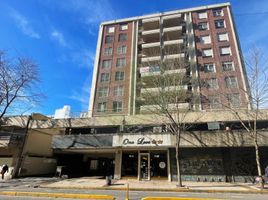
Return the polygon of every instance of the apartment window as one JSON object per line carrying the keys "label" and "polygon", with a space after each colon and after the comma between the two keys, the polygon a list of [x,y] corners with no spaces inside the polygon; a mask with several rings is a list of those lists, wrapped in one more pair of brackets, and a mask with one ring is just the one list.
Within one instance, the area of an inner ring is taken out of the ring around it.
{"label": "apartment window", "polygon": [[122,34],[124,33],[120,34],[119,33],[118,41],[120,42],[128,40],[127,39],[127,34]]}
{"label": "apartment window", "polygon": [[238,86],[237,82],[237,78],[234,76],[229,76],[225,78],[225,83],[227,88],[237,88]]}
{"label": "apartment window", "polygon": [[241,103],[240,100],[240,95],[238,94],[228,94],[227,96],[228,102],[231,107],[239,107]]}
{"label": "apartment window", "polygon": [[205,35],[207,36],[200,36],[200,43],[205,44],[210,44],[211,43],[211,39],[209,35]]}
{"label": "apartment window", "polygon": [[128,24],[121,24],[120,26],[120,30],[123,31],[128,29]]}
{"label": "apartment window", "polygon": [[103,60],[102,64],[102,68],[110,68],[112,64],[112,60]]}
{"label": "apartment window", "polygon": [[201,12],[199,13],[198,14],[198,18],[201,19],[206,19],[207,17],[207,12]]}
{"label": "apartment window", "polygon": [[108,47],[104,49],[104,55],[112,55],[112,52],[113,48],[112,47]]}
{"label": "apartment window", "polygon": [[113,112],[121,112],[122,110],[122,102],[120,101],[114,101],[113,104]]}
{"label": "apartment window", "polygon": [[224,28],[225,27],[224,20],[216,20],[215,23],[215,27],[218,28]]}
{"label": "apartment window", "polygon": [[109,81],[109,77],[110,77],[109,73],[101,73],[101,80],[99,81],[104,82]]}
{"label": "apartment window", "polygon": [[114,36],[108,35],[105,37],[105,41],[106,45],[108,43],[113,43]]}
{"label": "apartment window", "polygon": [[107,27],[107,32],[110,33],[114,33],[115,31],[115,27],[111,26]]}
{"label": "apartment window", "polygon": [[198,29],[201,30],[208,30],[209,28],[208,27],[208,23],[206,22],[200,22],[202,23],[198,23]]}
{"label": "apartment window", "polygon": [[230,47],[220,47],[220,54],[223,55],[231,55],[231,51]]}
{"label": "apartment window", "polygon": [[124,72],[120,71],[117,71],[115,74],[115,80],[118,81],[124,80]]}
{"label": "apartment window", "polygon": [[108,87],[100,87],[99,90],[99,95],[100,99],[102,97],[107,97],[108,95]]}
{"label": "apartment window", "polygon": [[217,109],[221,108],[220,97],[218,96],[210,96],[208,97],[209,105],[210,109]]}
{"label": "apartment window", "polygon": [[218,41],[229,41],[228,34],[226,33],[218,33]]}
{"label": "apartment window", "polygon": [[208,79],[207,82],[207,87],[209,90],[218,89],[218,82],[216,78],[210,78],[212,79]]}
{"label": "apartment window", "polygon": [[116,86],[114,87],[114,91],[113,95],[116,96],[123,96],[124,91],[124,87],[122,86]]}
{"label": "apartment window", "polygon": [[105,102],[100,102],[102,103],[98,103],[97,112],[106,112],[107,107],[107,103]]}
{"label": "apartment window", "polygon": [[228,62],[224,62],[222,63],[222,67],[223,71],[234,71],[234,69],[233,62],[227,61]]}
{"label": "apartment window", "polygon": [[213,52],[212,49],[203,49],[202,52],[202,56],[205,57],[212,57],[213,56]]}
{"label": "apartment window", "polygon": [[117,48],[117,53],[120,54],[126,54],[127,47],[124,45],[120,46]]}
{"label": "apartment window", "polygon": [[216,72],[215,67],[213,63],[206,63],[208,64],[204,64],[204,70],[206,73],[215,72],[215,70]]}
{"label": "apartment window", "polygon": [[116,67],[122,67],[126,66],[126,58],[118,58],[116,62]]}
{"label": "apartment window", "polygon": [[214,17],[218,17],[223,16],[223,10],[221,9],[215,9],[217,10],[213,10],[213,15]]}

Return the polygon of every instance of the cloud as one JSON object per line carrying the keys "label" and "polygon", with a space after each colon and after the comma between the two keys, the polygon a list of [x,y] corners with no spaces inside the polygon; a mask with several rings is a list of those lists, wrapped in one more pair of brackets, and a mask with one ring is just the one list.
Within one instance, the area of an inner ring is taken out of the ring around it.
{"label": "cloud", "polygon": [[80,67],[87,68],[87,69],[92,66],[94,65],[95,53],[89,49],[85,49],[83,50],[73,51],[73,52],[70,57],[71,57],[72,62],[77,63],[78,63]]}
{"label": "cloud", "polygon": [[56,30],[55,30],[51,32],[51,37],[58,42],[61,46],[66,47],[69,45],[67,44],[65,39],[62,33]]}
{"label": "cloud", "polygon": [[33,28],[30,23],[26,18],[27,17],[25,17],[13,9],[10,14],[10,15],[13,19],[14,20],[17,27],[26,35],[32,38],[39,39],[40,39],[40,37],[39,33],[36,32]]}
{"label": "cloud", "polygon": [[88,110],[90,91],[91,79],[88,75],[87,77],[83,83],[82,87],[79,92],[78,90],[72,91],[72,92],[70,96],[68,98],[78,102],[80,103],[81,111],[83,112]]}
{"label": "cloud", "polygon": [[98,31],[97,33],[98,26],[101,22],[110,20],[118,18],[118,15],[114,10],[112,6],[108,0],[99,0],[95,1],[91,0],[92,1],[86,0],[68,0],[64,1],[42,1],[43,4],[44,2],[47,6],[52,7],[71,14],[74,15],[77,20],[81,23],[85,25],[88,30],[88,33],[92,35],[97,35]]}

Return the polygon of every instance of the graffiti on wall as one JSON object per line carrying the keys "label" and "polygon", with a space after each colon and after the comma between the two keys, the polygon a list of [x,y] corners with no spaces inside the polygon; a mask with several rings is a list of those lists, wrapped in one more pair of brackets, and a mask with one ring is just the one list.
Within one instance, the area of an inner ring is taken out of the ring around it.
{"label": "graffiti on wall", "polygon": [[208,159],[202,158],[192,158],[190,159],[182,159],[181,162],[181,169],[182,173],[187,174],[185,173],[194,174],[214,174],[218,173],[223,172],[223,164],[222,159],[216,158],[206,158]]}

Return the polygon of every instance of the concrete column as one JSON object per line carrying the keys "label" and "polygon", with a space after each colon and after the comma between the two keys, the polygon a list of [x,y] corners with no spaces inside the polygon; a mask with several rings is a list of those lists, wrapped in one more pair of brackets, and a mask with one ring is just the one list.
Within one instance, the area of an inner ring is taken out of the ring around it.
{"label": "concrete column", "polygon": [[122,150],[116,150],[115,157],[115,162],[114,175],[114,179],[121,179],[121,173],[122,157]]}

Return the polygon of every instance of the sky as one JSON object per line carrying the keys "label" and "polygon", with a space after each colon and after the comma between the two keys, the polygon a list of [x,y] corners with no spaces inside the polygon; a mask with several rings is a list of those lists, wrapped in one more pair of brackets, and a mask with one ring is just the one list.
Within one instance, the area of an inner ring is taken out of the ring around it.
{"label": "sky", "polygon": [[[220,0],[0,0],[0,49],[6,51],[11,57],[22,56],[30,57],[37,63],[39,67],[41,83],[40,87],[46,98],[41,104],[33,108],[31,112],[39,112],[48,115],[54,114],[55,110],[64,106],[62,105],[70,105],[72,113],[75,115],[88,109],[90,90],[99,25],[103,21],[155,13],[212,4],[227,2]],[[246,56],[253,45],[258,47],[264,52],[268,52],[268,9],[268,0],[234,0],[230,1],[237,30],[243,53]]]}

